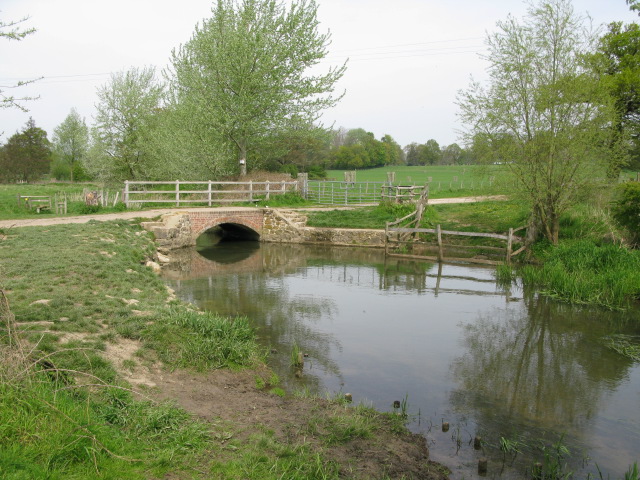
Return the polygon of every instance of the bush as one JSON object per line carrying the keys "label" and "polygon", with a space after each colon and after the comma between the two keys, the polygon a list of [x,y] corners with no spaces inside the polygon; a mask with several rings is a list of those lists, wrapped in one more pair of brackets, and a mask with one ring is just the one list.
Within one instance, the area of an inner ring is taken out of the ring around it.
{"label": "bush", "polygon": [[640,244],[640,182],[628,182],[618,187],[617,197],[612,206],[612,212],[616,220],[629,231],[631,241],[637,245]]}

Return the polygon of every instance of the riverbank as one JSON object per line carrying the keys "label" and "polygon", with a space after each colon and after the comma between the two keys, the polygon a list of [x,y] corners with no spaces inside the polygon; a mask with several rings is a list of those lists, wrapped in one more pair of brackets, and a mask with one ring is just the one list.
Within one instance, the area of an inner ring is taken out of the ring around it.
{"label": "riverbank", "polygon": [[25,227],[4,228],[0,237],[0,284],[8,309],[0,310],[3,325],[0,370],[0,423],[5,426],[0,441],[0,468],[5,472],[25,474],[34,478],[49,476],[93,478],[106,475],[116,478],[376,478],[446,478],[446,468],[430,463],[425,438],[407,432],[402,416],[377,412],[367,407],[348,404],[343,397],[328,400],[287,395],[279,386],[279,379],[264,367],[264,353],[259,351],[242,321],[203,315],[176,300],[157,276],[143,263],[156,251],[149,235],[133,220]]}

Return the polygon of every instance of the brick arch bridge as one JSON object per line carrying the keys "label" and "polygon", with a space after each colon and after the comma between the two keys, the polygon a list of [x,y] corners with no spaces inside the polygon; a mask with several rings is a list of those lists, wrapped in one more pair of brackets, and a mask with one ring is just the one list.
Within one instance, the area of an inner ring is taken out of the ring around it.
{"label": "brick arch bridge", "polygon": [[207,208],[179,210],[163,215],[159,222],[143,222],[143,227],[154,234],[159,249],[170,250],[195,245],[198,237],[210,229],[217,227],[233,231],[236,236],[246,236],[257,240],[275,242],[294,242],[300,237],[306,218],[301,221],[298,214],[266,208],[234,207],[232,208]]}
{"label": "brick arch bridge", "polygon": [[219,226],[236,229],[236,233],[254,233],[254,239],[264,242],[289,243],[325,244],[356,246],[384,246],[385,230],[316,228],[306,227],[306,217],[295,210],[284,210],[269,208],[231,207],[229,208],[212,208],[182,209],[163,215],[159,222],[144,222],[142,227],[154,233],[158,250],[162,252],[195,245],[196,239],[206,231]]}
{"label": "brick arch bridge", "polygon": [[201,235],[212,228],[219,227],[224,228],[228,226],[233,230],[246,231],[247,235],[257,239],[262,236],[264,228],[264,209],[236,210],[226,210],[206,211],[195,210],[186,213],[189,217],[191,226],[191,235],[194,241]]}

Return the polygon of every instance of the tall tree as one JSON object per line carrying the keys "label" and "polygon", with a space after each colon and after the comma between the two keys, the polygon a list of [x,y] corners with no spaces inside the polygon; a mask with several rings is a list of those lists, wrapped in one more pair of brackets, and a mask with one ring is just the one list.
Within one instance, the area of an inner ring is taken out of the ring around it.
{"label": "tall tree", "polygon": [[459,164],[461,159],[463,155],[463,151],[461,147],[456,143],[452,143],[454,144],[449,145],[442,149],[441,163],[445,165],[455,165]]}
{"label": "tall tree", "polygon": [[560,216],[593,181],[604,175],[612,157],[620,161],[619,150],[620,142],[612,140],[610,125],[615,119],[614,104],[598,77],[585,63],[585,54],[595,51],[596,37],[586,30],[584,20],[575,14],[569,0],[551,0],[530,6],[527,16],[521,22],[511,16],[497,24],[498,31],[488,36],[489,81],[486,87],[476,82],[458,96],[461,120],[468,126],[467,137],[469,145],[474,136],[481,135],[496,157],[507,159],[506,164],[518,183],[520,191],[531,207],[532,225],[554,244],[558,241]]}
{"label": "tall tree", "polygon": [[[609,25],[609,30],[600,40],[598,51],[592,58],[595,68],[604,72],[604,83],[609,89],[616,103],[618,118],[613,126],[615,132],[620,133],[625,131],[631,135],[632,141],[630,151],[634,167],[640,168],[640,26],[635,23],[624,25],[620,22],[616,22]],[[615,169],[612,173],[617,174]]]}
{"label": "tall tree", "polygon": [[3,147],[3,154],[0,158],[0,176],[5,181],[13,182],[18,181],[28,182],[38,179],[49,171],[51,156],[50,144],[45,131],[35,126],[35,122],[31,117],[22,131],[11,136]]}
{"label": "tall tree", "polygon": [[112,74],[110,83],[99,88],[97,93],[100,102],[95,106],[97,111],[94,128],[92,132],[94,143],[87,160],[87,167],[94,174],[106,180],[131,180],[143,177],[149,173],[150,149],[149,136],[154,117],[159,112],[164,88],[156,81],[154,68],[146,67],[141,69],[135,68],[122,72]]}
{"label": "tall tree", "polygon": [[385,152],[385,165],[400,165],[404,163],[404,153],[402,149],[399,144],[395,141],[391,135],[386,134],[380,139],[383,144]]}
{"label": "tall tree", "polygon": [[[331,35],[318,33],[317,7],[314,0],[294,0],[287,9],[285,3],[277,0],[218,0],[211,18],[198,25],[192,39],[172,54],[171,91],[174,108],[181,108],[190,119],[188,126],[194,142],[208,143],[217,142],[223,155],[235,155],[241,175],[246,173],[247,164],[267,136],[301,125],[312,125],[319,117],[321,111],[336,104],[341,97],[332,95],[336,83],[344,74],[346,67],[330,68],[327,74],[312,74],[308,71],[326,57]],[[222,158],[210,158],[210,162],[222,162]]]}
{"label": "tall tree", "polygon": [[52,140],[54,150],[63,161],[69,164],[70,170],[70,181],[74,182],[74,171],[81,163],[87,153],[89,145],[89,135],[88,128],[85,121],[73,108],[63,122],[54,129]]}

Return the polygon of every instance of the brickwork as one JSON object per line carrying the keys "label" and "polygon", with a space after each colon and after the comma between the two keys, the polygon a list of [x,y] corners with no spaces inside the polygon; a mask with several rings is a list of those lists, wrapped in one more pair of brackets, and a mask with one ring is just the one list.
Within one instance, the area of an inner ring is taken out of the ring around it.
{"label": "brickwork", "polygon": [[255,210],[243,211],[217,210],[219,211],[200,211],[196,210],[188,212],[191,223],[191,233],[194,242],[204,232],[218,225],[226,223],[230,223],[244,226],[254,231],[259,235],[262,235],[263,229],[263,212],[260,208]]}
{"label": "brickwork", "polygon": [[305,227],[306,217],[302,218],[294,212],[282,211],[276,209],[240,208],[219,209],[215,208],[174,212],[163,216],[160,222],[147,222],[142,225],[155,234],[158,250],[164,253],[195,244],[198,237],[208,230],[222,224],[231,224],[240,225],[256,232],[262,242],[300,244],[329,244],[338,245],[380,247],[384,246],[384,231],[380,230],[313,228]]}

